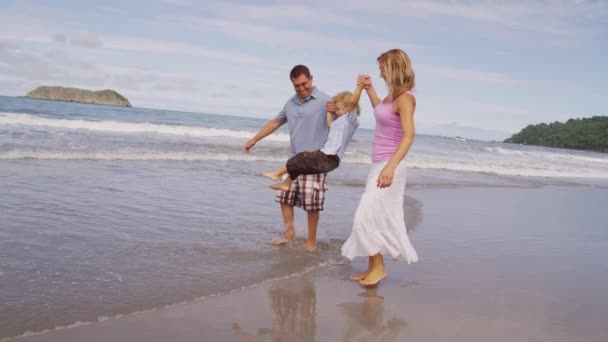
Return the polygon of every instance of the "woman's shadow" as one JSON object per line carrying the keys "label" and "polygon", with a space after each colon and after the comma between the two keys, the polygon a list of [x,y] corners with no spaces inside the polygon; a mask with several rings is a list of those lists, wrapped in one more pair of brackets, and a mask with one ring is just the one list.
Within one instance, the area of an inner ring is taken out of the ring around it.
{"label": "woman's shadow", "polygon": [[346,319],[347,326],[344,335],[343,341],[347,342],[356,341],[397,341],[401,332],[407,325],[405,321],[397,317],[385,320],[384,313],[384,297],[378,294],[378,288],[374,288],[363,291],[358,295],[362,300],[358,302],[338,304],[338,307],[341,311]]}

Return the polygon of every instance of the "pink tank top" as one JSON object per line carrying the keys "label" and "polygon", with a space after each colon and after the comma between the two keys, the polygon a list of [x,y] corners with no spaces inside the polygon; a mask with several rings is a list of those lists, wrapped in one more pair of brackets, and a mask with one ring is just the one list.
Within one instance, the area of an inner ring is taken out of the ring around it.
{"label": "pink tank top", "polygon": [[[374,113],[376,124],[372,147],[372,162],[381,162],[389,160],[395,152],[403,136],[403,131],[399,114],[393,111],[393,106],[394,102],[386,103],[380,102],[374,109]],[[406,91],[407,94],[414,95],[411,91]]]}

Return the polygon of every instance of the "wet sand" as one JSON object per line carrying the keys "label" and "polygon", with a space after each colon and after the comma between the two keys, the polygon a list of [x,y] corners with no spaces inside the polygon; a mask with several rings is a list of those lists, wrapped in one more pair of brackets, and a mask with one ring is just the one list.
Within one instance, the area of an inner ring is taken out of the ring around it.
{"label": "wet sand", "polygon": [[285,278],[271,280],[241,290],[163,309],[124,316],[103,321],[20,338],[16,341],[355,341],[604,341],[608,330],[604,320],[608,315],[608,297],[605,293],[605,285],[608,281],[608,233],[607,190],[588,187],[541,187],[537,188],[470,187],[408,190],[408,194],[422,203],[420,224],[409,234],[422,260],[413,266],[388,260],[389,277],[376,289],[367,290],[346,279],[348,275],[365,268],[365,259],[350,263],[335,263]]}

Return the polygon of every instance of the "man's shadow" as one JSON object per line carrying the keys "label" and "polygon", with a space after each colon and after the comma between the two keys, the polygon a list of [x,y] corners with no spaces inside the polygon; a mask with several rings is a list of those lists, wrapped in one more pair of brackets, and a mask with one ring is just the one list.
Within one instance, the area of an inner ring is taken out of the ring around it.
{"label": "man's shadow", "polygon": [[314,285],[314,279],[312,274],[306,274],[302,276],[279,280],[273,282],[268,292],[269,303],[273,314],[273,320],[272,327],[258,329],[257,333],[251,333],[242,329],[238,323],[233,323],[233,329],[234,333],[245,341],[249,342],[272,341],[314,341],[316,325],[315,319],[316,307],[316,293]]}
{"label": "man's shadow", "polygon": [[346,319],[346,329],[343,340],[344,342],[359,341],[400,341],[399,336],[401,332],[407,325],[406,321],[396,316],[386,320],[384,316],[384,297],[378,294],[378,288],[364,290],[358,296],[362,299],[358,302],[338,304],[340,310]]}

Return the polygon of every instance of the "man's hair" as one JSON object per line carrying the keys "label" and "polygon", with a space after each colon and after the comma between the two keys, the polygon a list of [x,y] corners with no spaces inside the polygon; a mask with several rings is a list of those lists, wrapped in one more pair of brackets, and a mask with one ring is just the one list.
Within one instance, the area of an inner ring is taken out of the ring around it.
{"label": "man's hair", "polygon": [[290,79],[294,79],[298,77],[303,74],[309,78],[311,77],[310,71],[307,66],[303,65],[297,65],[293,67],[290,73]]}

